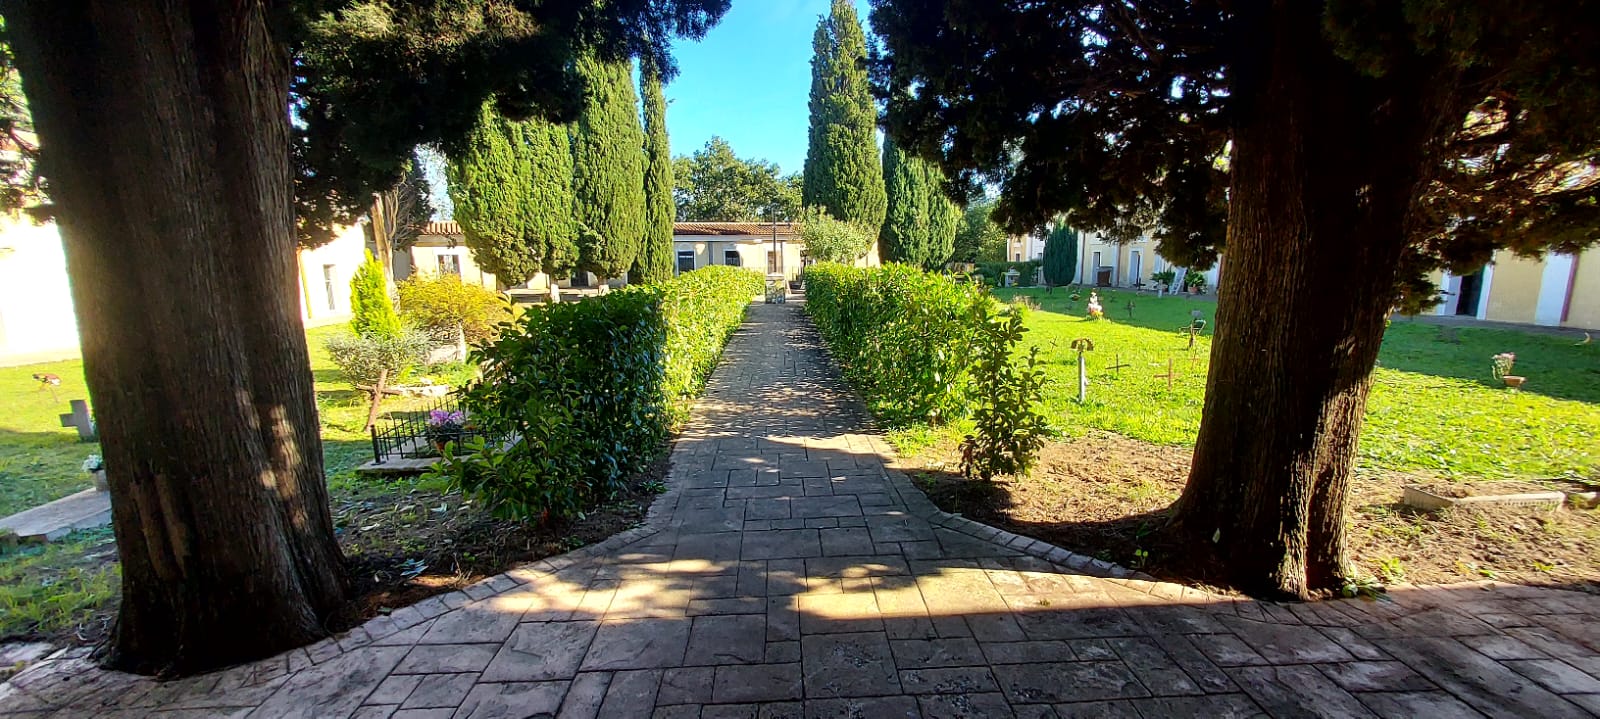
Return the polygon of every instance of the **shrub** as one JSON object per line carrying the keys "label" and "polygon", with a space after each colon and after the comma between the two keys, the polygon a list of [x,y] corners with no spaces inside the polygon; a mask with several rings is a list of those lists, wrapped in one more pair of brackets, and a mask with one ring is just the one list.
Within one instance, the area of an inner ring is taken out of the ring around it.
{"label": "shrub", "polygon": [[1041,265],[1041,260],[1030,260],[1022,262],[987,262],[978,264],[978,272],[982,274],[989,286],[998,287],[1003,286],[1005,272],[1015,268],[1019,274],[1016,286],[1025,287],[1035,286],[1038,274],[1038,270]]}
{"label": "shrub", "polygon": [[327,338],[325,344],[331,359],[342,371],[346,380],[356,387],[371,388],[376,386],[381,375],[388,385],[424,360],[429,348],[429,340],[425,335],[414,330],[401,330],[393,336],[369,335],[364,336],[346,333],[336,334]]}
{"label": "shrub", "polygon": [[984,287],[898,264],[864,269],[824,263],[806,269],[807,309],[849,382],[866,398],[874,413],[892,425],[941,424],[966,415],[975,403],[978,422],[974,451],[980,453],[978,471],[1026,471],[1040,445],[1033,437],[1046,431],[1042,416],[1035,411],[1042,377],[1031,358],[1017,365],[1012,358],[1025,330],[1021,325],[1021,309],[996,302]]}
{"label": "shrub", "polygon": [[576,303],[533,306],[492,341],[472,352],[472,359],[483,366],[484,376],[461,393],[461,403],[483,435],[520,441],[468,440],[465,446],[448,446],[435,470],[457,486],[487,501],[500,515],[529,518],[545,515],[570,516],[615,493],[627,476],[644,468],[658,455],[674,419],[682,416],[687,398],[698,392],[762,281],[756,273],[724,266],[692,271],[661,285],[628,287]]}
{"label": "shrub", "polygon": [[962,447],[962,469],[964,474],[988,481],[998,474],[1024,475],[1030,470],[1050,430],[1047,418],[1036,409],[1043,396],[1044,373],[1038,366],[1037,347],[1030,347],[1028,353],[1019,359],[1014,358],[1013,351],[1027,330],[1023,325],[1023,311],[1019,308],[1004,313],[991,313],[985,308],[974,308],[980,325],[977,361],[972,371],[974,385],[983,389],[976,393],[975,432],[965,438]]}
{"label": "shrub", "polygon": [[351,281],[352,331],[359,336],[398,337],[404,330],[388,292],[386,276],[382,266],[368,250],[365,261],[358,269]]}
{"label": "shrub", "polygon": [[398,284],[401,312],[405,318],[424,330],[437,341],[446,338],[453,343],[457,326],[463,331],[467,342],[477,344],[493,336],[496,325],[509,318],[508,304],[498,293],[481,286],[464,283],[459,276],[452,274],[424,275],[418,274]]}
{"label": "shrub", "polygon": [[926,423],[939,424],[964,413],[975,332],[969,316],[974,306],[993,302],[979,285],[960,283],[904,265],[892,264],[877,268],[857,268],[823,263],[806,268],[807,308],[845,375],[867,399],[875,414],[892,424]]}
{"label": "shrub", "polygon": [[868,254],[877,236],[876,227],[870,232],[852,223],[834,218],[819,206],[806,209],[799,225],[799,232],[807,257],[818,262],[834,262],[851,263]]}

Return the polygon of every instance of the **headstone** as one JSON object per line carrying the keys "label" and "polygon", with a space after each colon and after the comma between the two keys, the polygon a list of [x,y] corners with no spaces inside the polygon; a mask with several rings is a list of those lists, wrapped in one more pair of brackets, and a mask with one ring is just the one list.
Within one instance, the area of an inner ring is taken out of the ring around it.
{"label": "headstone", "polygon": [[97,428],[85,400],[72,400],[68,403],[72,411],[68,413],[59,415],[61,427],[73,427],[77,429],[80,441],[88,442],[97,441]]}
{"label": "headstone", "polygon": [[1019,284],[1020,272],[1014,267],[1004,272],[1004,287],[1014,287]]}

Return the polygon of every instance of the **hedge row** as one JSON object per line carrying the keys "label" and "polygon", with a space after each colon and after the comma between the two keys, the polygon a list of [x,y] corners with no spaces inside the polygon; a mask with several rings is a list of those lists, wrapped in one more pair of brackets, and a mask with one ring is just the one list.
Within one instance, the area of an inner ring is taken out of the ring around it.
{"label": "hedge row", "polygon": [[750,301],[762,291],[763,279],[753,271],[718,266],[687,273],[660,285],[629,287],[576,303],[547,304],[528,309],[515,323],[502,324],[500,337],[473,352],[473,360],[483,367],[483,379],[462,391],[461,400],[470,420],[485,436],[507,438],[446,447],[436,471],[494,507],[501,515],[529,518],[547,515],[570,516],[613,494],[628,476],[644,468],[657,457],[674,422],[685,416],[690,399],[701,390],[730,335],[740,324]]}
{"label": "hedge row", "polygon": [[892,425],[941,424],[969,415],[976,420],[975,436],[968,438],[963,451],[968,473],[987,479],[995,474],[1027,472],[1049,427],[1037,408],[1044,379],[1033,353],[1017,353],[1023,335],[1022,308],[998,303],[982,285],[958,281],[898,263],[869,269],[821,263],[805,270],[806,307],[848,380],[865,397],[874,413]]}

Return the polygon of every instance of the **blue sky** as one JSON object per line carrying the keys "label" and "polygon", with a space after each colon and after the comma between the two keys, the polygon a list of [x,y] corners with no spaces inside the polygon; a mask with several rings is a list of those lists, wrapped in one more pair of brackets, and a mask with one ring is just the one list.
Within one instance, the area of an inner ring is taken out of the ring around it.
{"label": "blue sky", "polygon": [[[811,43],[817,20],[830,6],[829,0],[734,0],[724,19],[699,42],[677,41],[673,49],[681,73],[666,90],[671,147],[673,155],[687,155],[702,147],[713,135],[725,138],[740,157],[765,159],[777,163],[785,174],[802,170],[807,140]],[[866,0],[856,0],[858,12],[865,24],[869,9]]]}

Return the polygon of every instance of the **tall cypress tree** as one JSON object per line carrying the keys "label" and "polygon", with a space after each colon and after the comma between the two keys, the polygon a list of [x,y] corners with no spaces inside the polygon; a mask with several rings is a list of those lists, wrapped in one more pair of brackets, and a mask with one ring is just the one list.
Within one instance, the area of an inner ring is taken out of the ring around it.
{"label": "tall cypress tree", "polygon": [[864,65],[867,45],[853,5],[849,0],[834,0],[830,15],[820,20],[815,34],[809,107],[810,113],[809,143],[803,174],[802,200],[805,206],[820,206],[833,216],[875,232],[881,228],[888,207],[876,140],[876,111]]}
{"label": "tall cypress tree", "polygon": [[524,224],[523,233],[529,243],[541,249],[540,268],[553,279],[566,276],[575,266],[578,258],[577,233],[572,213],[574,205],[573,184],[573,160],[569,126],[531,118],[521,123],[525,150],[529,158],[530,170],[528,202],[523,209]]}
{"label": "tall cypress tree", "polygon": [[645,172],[644,137],[640,125],[637,96],[633,88],[631,62],[607,62],[585,55],[576,64],[586,82],[585,104],[575,127],[573,154],[574,214],[578,223],[578,269],[592,272],[603,280],[623,276],[632,265],[645,232],[644,176]]}
{"label": "tall cypress tree", "polygon": [[1067,285],[1073,282],[1077,265],[1079,233],[1063,224],[1054,229],[1047,238],[1042,260],[1042,266],[1046,282],[1052,285]]}
{"label": "tall cypress tree", "polygon": [[508,122],[495,111],[491,102],[484,102],[475,127],[451,154],[446,170],[455,219],[461,225],[465,241],[478,265],[508,284],[518,284],[540,270],[541,248],[526,241],[524,231],[524,209],[531,204],[531,162],[524,146],[524,134],[518,123]]}
{"label": "tall cypress tree", "polygon": [[642,74],[645,140],[644,149],[646,164],[644,183],[645,203],[645,232],[637,255],[630,271],[630,280],[645,283],[659,282],[672,278],[674,265],[673,224],[675,212],[673,167],[665,115],[666,105],[659,69],[646,65]]}
{"label": "tall cypress tree", "polygon": [[941,266],[950,259],[960,218],[960,210],[943,192],[944,177],[940,170],[919,158],[906,154],[886,138],[883,155],[883,170],[888,207],[886,218],[879,236],[885,259],[930,268]]}

